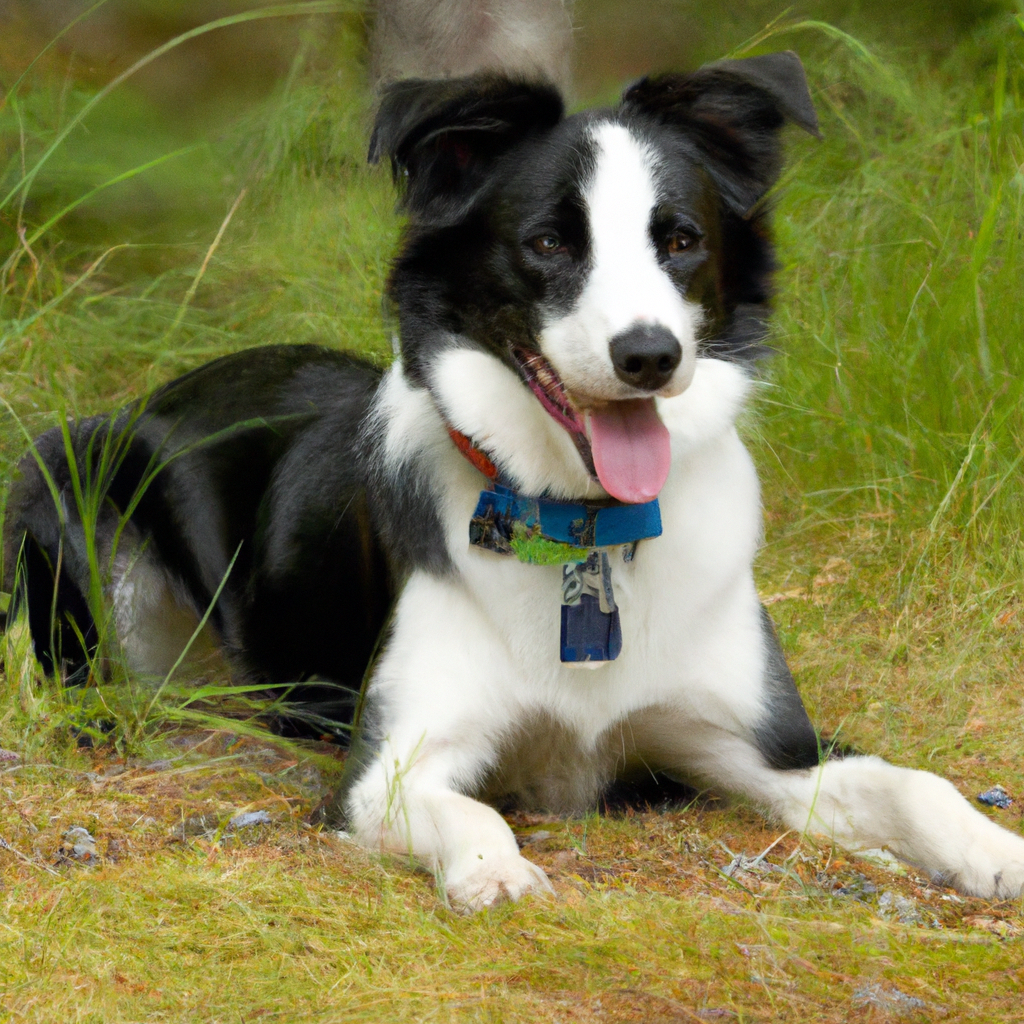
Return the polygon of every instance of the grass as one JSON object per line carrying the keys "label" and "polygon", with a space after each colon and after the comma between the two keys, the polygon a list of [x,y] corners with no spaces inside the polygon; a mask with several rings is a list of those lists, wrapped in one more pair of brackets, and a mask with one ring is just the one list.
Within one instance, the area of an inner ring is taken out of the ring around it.
{"label": "grass", "polygon": [[[339,770],[330,748],[274,744],[254,727],[224,727],[216,693],[198,708],[187,686],[172,688],[140,719],[150,683],[131,679],[116,690],[63,690],[40,678],[20,628],[4,637],[0,761],[0,1018],[21,1021],[638,1021],[745,1020],[1017,1020],[1024,975],[1020,905],[961,900],[920,880],[787,836],[754,864],[779,836],[748,810],[705,800],[685,811],[565,822],[520,817],[511,823],[554,881],[558,897],[457,919],[435,899],[430,880],[399,862],[382,862],[303,823]],[[744,428],[762,473],[768,527],[757,575],[814,720],[846,742],[950,777],[969,797],[997,782],[1024,798],[1019,756],[1024,654],[1024,352],[1020,344],[1020,283],[1024,276],[1024,11],[998,5],[972,17],[967,3],[912,9],[912,36],[879,3],[819,3],[788,13],[760,49],[794,46],[805,57],[825,140],[790,138],[790,165],[775,202],[782,264],[773,360]],[[0,216],[0,345],[0,478],[7,479],[25,439],[63,416],[111,409],[210,357],[262,342],[316,340],[390,358],[389,324],[380,315],[382,283],[399,228],[387,173],[363,166],[370,100],[360,78],[361,23],[353,15],[303,20],[290,37],[290,69],[262,99],[226,100],[184,118],[129,80],[98,102]],[[104,86],[54,47],[0,109],[0,193],[5,195]],[[692,63],[739,49],[780,13],[777,5],[720,3],[720,17],[679,4]],[[600,77],[610,9],[582,6],[585,89],[608,98],[618,85]],[[0,79],[9,86],[32,57],[24,33],[0,42]],[[97,837],[97,861],[77,862],[65,835],[79,825]],[[235,813],[266,809],[273,823],[233,831]],[[1020,831],[1020,802],[996,817]],[[814,21],[855,33],[866,49]],[[124,703],[101,715],[96,700]]]}

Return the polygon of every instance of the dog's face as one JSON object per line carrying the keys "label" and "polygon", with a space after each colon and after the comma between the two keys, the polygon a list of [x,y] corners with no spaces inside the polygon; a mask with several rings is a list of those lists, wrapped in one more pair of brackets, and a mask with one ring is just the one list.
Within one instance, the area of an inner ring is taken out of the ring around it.
{"label": "dog's face", "polygon": [[706,305],[717,301],[713,289],[717,216],[715,193],[692,156],[669,135],[648,130],[612,113],[571,117],[540,138],[519,147],[492,191],[499,243],[506,251],[505,264],[531,291],[531,337],[525,343],[536,346],[557,371],[567,391],[580,408],[587,410],[615,401],[679,394],[691,380]]}
{"label": "dog's face", "polygon": [[[763,336],[773,266],[766,214],[754,209],[779,174],[779,130],[787,118],[814,132],[816,121],[799,60],[789,53],[711,65],[692,75],[643,80],[627,90],[619,107],[563,117],[561,99],[551,88],[486,77],[452,82],[401,82],[384,99],[371,145],[371,160],[388,154],[396,175],[405,179],[410,226],[390,284],[402,318],[403,354],[407,375],[429,386],[430,361],[450,346],[481,348],[515,369],[525,354],[540,353],[553,368],[573,405],[585,419],[601,484],[623,500],[648,500],[667,474],[667,440],[658,442],[653,397],[678,395],[691,383],[698,354],[744,360],[758,353]],[[645,452],[651,453],[646,482],[632,489],[620,475]]]}

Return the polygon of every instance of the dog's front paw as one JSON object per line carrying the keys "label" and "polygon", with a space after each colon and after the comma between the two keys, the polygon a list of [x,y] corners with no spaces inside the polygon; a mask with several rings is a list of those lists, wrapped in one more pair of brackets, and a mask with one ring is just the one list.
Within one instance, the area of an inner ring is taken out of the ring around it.
{"label": "dog's front paw", "polygon": [[459,912],[472,913],[508,901],[515,901],[529,893],[550,893],[554,891],[544,871],[518,854],[486,857],[479,854],[449,870],[442,881],[450,905]]}
{"label": "dog's front paw", "polygon": [[986,834],[973,844],[967,857],[967,865],[959,870],[949,881],[957,888],[970,895],[991,899],[1014,899],[1024,894],[1024,840],[1009,831],[994,827],[985,830]]}

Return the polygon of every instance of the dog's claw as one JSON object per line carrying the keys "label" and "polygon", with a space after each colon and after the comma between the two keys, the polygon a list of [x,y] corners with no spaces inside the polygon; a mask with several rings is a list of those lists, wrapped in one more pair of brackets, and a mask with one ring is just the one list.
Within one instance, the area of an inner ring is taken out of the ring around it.
{"label": "dog's claw", "polygon": [[449,904],[457,911],[467,914],[474,913],[503,903],[516,901],[529,894],[553,894],[554,890],[544,871],[539,867],[519,855],[484,864],[479,863],[464,874],[446,878],[444,884]]}

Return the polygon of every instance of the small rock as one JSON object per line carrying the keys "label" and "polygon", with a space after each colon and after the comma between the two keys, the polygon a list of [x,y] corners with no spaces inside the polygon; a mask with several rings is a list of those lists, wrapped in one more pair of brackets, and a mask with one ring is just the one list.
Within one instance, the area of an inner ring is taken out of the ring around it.
{"label": "small rock", "polygon": [[87,829],[80,827],[73,827],[66,832],[64,836],[65,843],[71,844],[62,848],[61,852],[64,858],[72,859],[81,863],[93,865],[99,863],[100,859],[96,846],[96,842]]}
{"label": "small rock", "polygon": [[729,877],[734,877],[738,871],[749,874],[762,875],[774,872],[780,872],[785,870],[765,860],[762,856],[751,857],[741,854],[734,854],[732,862],[722,869],[722,873]]}
{"label": "small rock", "polygon": [[21,756],[17,753],[6,749],[0,748],[0,764],[11,764],[19,762],[21,760]]}
{"label": "small rock", "polygon": [[868,897],[875,895],[878,891],[877,886],[866,876],[859,872],[853,872],[844,882],[831,889],[831,896],[848,897],[863,901]]}
{"label": "small rock", "polygon": [[1000,785],[996,785],[977,796],[977,800],[983,804],[1001,809],[1007,809],[1013,804],[1013,800],[1004,787]]}
{"label": "small rock", "polygon": [[903,876],[907,875],[907,869],[890,851],[880,848],[857,850],[855,856],[869,863],[882,868],[896,875]]}
{"label": "small rock", "polygon": [[901,924],[910,925],[920,925],[924,923],[924,919],[915,901],[886,889],[879,898],[878,907],[883,917],[896,917]]}
{"label": "small rock", "polygon": [[233,830],[237,830],[262,824],[268,824],[272,822],[270,814],[264,810],[245,812],[230,819],[229,828]]}
{"label": "small rock", "polygon": [[908,995],[894,988],[886,989],[876,983],[870,983],[854,991],[854,1001],[861,1005],[871,1005],[889,1013],[904,1014],[917,1009],[929,1009],[929,1004],[919,998]]}

